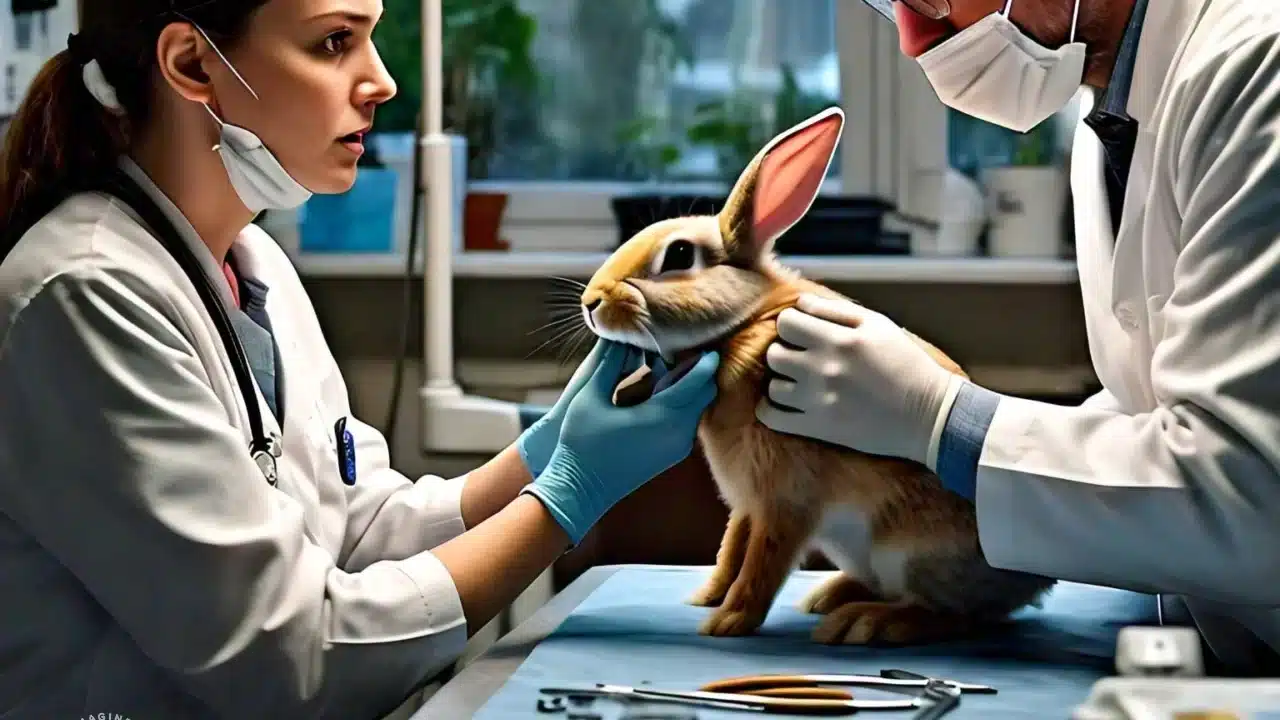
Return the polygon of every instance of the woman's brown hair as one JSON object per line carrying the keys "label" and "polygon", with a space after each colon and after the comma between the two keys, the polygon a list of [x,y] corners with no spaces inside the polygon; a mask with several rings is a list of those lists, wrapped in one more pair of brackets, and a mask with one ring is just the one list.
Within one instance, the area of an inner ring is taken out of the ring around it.
{"label": "woman's brown hair", "polygon": [[[68,49],[51,57],[37,74],[9,126],[0,153],[0,258],[30,227],[69,196],[92,185],[97,178],[114,170],[118,156],[128,151],[132,130],[148,127],[157,74],[157,43],[161,30],[172,22],[190,22],[199,26],[224,52],[233,46],[246,29],[254,12],[268,0],[79,0],[80,29],[70,40]],[[125,112],[120,117],[108,111],[89,92],[83,80],[84,65],[91,60],[96,61]]]}

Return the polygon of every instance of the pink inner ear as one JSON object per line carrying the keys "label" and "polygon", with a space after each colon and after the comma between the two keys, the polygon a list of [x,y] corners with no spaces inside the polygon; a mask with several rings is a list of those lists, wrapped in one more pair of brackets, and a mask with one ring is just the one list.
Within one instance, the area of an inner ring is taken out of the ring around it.
{"label": "pink inner ear", "polygon": [[753,234],[757,243],[766,243],[771,241],[801,218],[811,205],[821,185],[840,134],[841,118],[832,117],[804,128],[781,141],[767,153],[762,162],[754,189]]}

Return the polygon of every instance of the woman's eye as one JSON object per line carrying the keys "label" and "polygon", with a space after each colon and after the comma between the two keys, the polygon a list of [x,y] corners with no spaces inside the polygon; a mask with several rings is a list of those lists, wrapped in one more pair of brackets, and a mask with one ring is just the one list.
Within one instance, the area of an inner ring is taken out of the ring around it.
{"label": "woman's eye", "polygon": [[325,53],[330,54],[340,54],[346,50],[347,42],[351,36],[351,32],[345,30],[340,32],[327,36],[322,43],[322,48]]}
{"label": "woman's eye", "polygon": [[673,272],[693,269],[696,265],[698,260],[697,246],[687,240],[675,240],[666,247],[660,268],[659,273]]}

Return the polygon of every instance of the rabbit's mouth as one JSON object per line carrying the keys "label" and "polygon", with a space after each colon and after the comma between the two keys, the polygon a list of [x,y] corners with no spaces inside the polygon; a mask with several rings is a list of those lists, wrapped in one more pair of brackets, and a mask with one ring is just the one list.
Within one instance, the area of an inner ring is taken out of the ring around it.
{"label": "rabbit's mouth", "polygon": [[583,308],[584,324],[597,337],[635,347],[646,351],[659,353],[665,357],[669,354],[665,352],[656,335],[641,321],[629,318],[623,322],[612,318],[608,321],[595,317],[589,308]]}
{"label": "rabbit's mouth", "polygon": [[[642,349],[655,351],[668,366],[674,366],[712,351],[719,350],[729,338],[750,324],[750,318],[735,322],[731,321],[715,326],[706,326],[695,329],[686,328],[672,329],[642,325],[641,330],[635,334],[640,341],[629,343]],[[619,338],[623,343],[628,340]]]}
{"label": "rabbit's mouth", "polygon": [[589,326],[592,332],[598,337],[628,345],[658,356],[669,366],[673,366],[689,358],[717,348],[727,335],[718,332],[706,339],[683,336],[677,337],[675,333],[665,332],[641,322],[634,322],[625,327],[609,327],[597,322]]}

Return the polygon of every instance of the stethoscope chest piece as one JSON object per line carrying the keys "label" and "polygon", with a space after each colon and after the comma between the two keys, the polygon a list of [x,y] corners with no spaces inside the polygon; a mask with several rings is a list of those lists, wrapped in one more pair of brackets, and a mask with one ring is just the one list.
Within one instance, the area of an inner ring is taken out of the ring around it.
{"label": "stethoscope chest piece", "polygon": [[266,438],[265,447],[251,445],[251,456],[266,480],[272,487],[277,486],[278,480],[278,459],[282,454],[282,444],[279,437],[275,433],[271,433]]}

